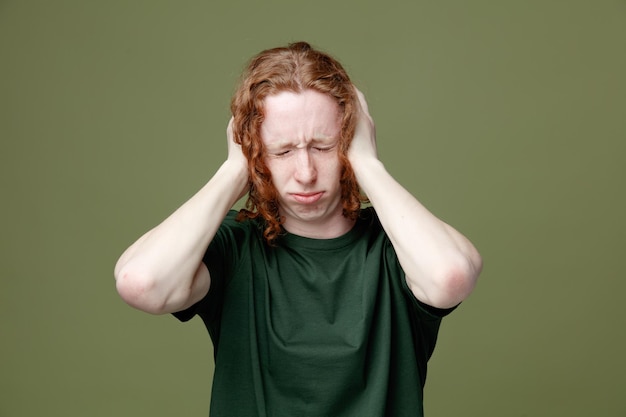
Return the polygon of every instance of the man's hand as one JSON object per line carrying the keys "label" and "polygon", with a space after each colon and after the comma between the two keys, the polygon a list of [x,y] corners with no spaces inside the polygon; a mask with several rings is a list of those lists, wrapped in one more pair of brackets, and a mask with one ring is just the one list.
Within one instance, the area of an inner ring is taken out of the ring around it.
{"label": "man's hand", "polygon": [[348,157],[352,165],[359,160],[370,158],[377,159],[376,134],[375,129],[375,125],[372,118],[369,113],[368,106],[363,93],[355,87],[354,88],[358,98],[358,119],[353,139],[348,150]]}
{"label": "man's hand", "polygon": [[242,146],[234,142],[233,127],[234,118],[231,117],[227,126],[227,130],[226,131],[227,135],[228,155],[228,160],[231,161],[243,164],[247,167],[247,161],[242,151],[241,147]]}
{"label": "man's hand", "polygon": [[[242,151],[241,146],[234,141],[233,128],[233,122],[235,118],[231,117],[228,124],[226,132],[227,134],[227,139],[228,153],[227,162],[232,164],[238,167],[242,170],[247,174],[248,170],[248,162]],[[238,199],[242,198],[249,190],[248,185],[246,182],[246,184],[239,193]]]}

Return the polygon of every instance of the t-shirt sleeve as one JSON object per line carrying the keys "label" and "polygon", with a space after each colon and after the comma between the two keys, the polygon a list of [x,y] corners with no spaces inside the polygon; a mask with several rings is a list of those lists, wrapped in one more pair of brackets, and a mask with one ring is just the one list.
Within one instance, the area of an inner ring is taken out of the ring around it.
{"label": "t-shirt sleeve", "polygon": [[186,309],[172,314],[182,322],[188,321],[198,314],[206,320],[210,321],[219,315],[221,308],[222,297],[223,291],[239,253],[237,244],[239,232],[243,225],[235,220],[237,212],[232,209],[223,221],[214,238],[207,249],[203,257],[203,262],[208,268],[211,279],[210,289],[205,297],[198,302]]}
{"label": "t-shirt sleeve", "polygon": [[417,299],[410,289],[404,272],[398,262],[398,266],[401,271],[402,282],[402,286],[406,296],[408,299],[415,313],[425,319],[431,319],[440,320],[454,311],[459,305],[444,309],[431,306]]}
{"label": "t-shirt sleeve", "polygon": [[434,307],[424,303],[416,299],[415,300],[418,308],[424,312],[428,314],[437,318],[442,318],[448,315],[454,311],[459,305],[454,306],[450,308],[443,309]]}
{"label": "t-shirt sleeve", "polygon": [[407,298],[415,313],[425,319],[432,319],[439,320],[453,312],[459,305],[444,309],[431,306],[417,299],[410,289],[404,272],[398,263],[398,267],[400,271],[402,282],[402,288]]}
{"label": "t-shirt sleeve", "polygon": [[431,306],[417,299],[413,293],[409,288],[405,273],[397,257],[397,254],[388,236],[384,231],[376,213],[373,209],[370,209],[371,216],[373,217],[373,225],[381,231],[384,235],[384,241],[386,262],[391,265],[395,275],[399,276],[401,282],[402,290],[413,310],[413,312],[427,320],[439,320],[454,311],[459,305],[446,309],[442,309]]}
{"label": "t-shirt sleeve", "polygon": [[423,358],[427,361],[433,353],[436,343],[438,333],[443,317],[451,313],[456,307],[449,309],[442,309],[436,308],[418,300],[410,289],[407,282],[406,275],[401,266],[394,248],[387,236],[385,236],[385,252],[386,262],[390,270],[399,282],[399,289],[404,300],[410,319],[412,330],[413,343],[419,356]]}

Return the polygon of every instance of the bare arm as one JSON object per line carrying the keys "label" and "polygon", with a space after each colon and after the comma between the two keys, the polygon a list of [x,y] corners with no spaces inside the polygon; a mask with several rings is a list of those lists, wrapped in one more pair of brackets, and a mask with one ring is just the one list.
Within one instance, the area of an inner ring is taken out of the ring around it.
{"label": "bare arm", "polygon": [[482,267],[481,257],[470,241],[453,228],[437,218],[391,176],[377,158],[374,123],[368,111],[367,104],[362,93],[357,90],[361,106],[361,112],[354,138],[349,151],[349,158],[359,184],[374,206],[383,226],[393,245],[401,265],[405,272],[409,287],[417,299],[433,307],[446,308],[456,305],[471,293]]}
{"label": "bare arm", "polygon": [[122,254],[115,267],[116,288],[121,297],[129,304],[138,309],[155,314],[171,313],[185,309],[201,299],[208,291],[210,284],[210,278],[208,270],[202,261],[204,253],[228,211],[237,200],[246,193],[247,181],[247,164],[239,146],[232,141],[231,119],[227,130],[228,144],[228,158],[204,187],[160,224],[143,235]]}

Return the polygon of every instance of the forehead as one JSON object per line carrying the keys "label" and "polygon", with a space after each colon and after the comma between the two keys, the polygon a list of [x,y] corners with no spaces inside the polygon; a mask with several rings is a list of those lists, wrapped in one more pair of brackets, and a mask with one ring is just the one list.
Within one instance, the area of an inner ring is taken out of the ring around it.
{"label": "forehead", "polygon": [[264,101],[264,120],[261,126],[261,136],[265,144],[280,142],[301,143],[316,139],[338,139],[341,129],[341,116],[339,106],[335,100],[328,95],[312,90],[306,90],[298,93],[286,91],[266,97]]}

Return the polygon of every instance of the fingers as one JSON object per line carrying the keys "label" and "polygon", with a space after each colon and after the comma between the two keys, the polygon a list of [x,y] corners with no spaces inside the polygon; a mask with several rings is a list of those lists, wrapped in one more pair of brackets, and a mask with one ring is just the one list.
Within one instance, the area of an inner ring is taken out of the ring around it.
{"label": "fingers", "polygon": [[362,158],[377,158],[376,134],[375,127],[373,120],[369,113],[368,106],[365,96],[356,86],[353,86],[357,100],[357,122],[353,139],[350,146],[349,158],[354,162]]}
{"label": "fingers", "polygon": [[369,111],[367,102],[365,98],[365,96],[353,83],[353,87],[357,96],[358,102],[359,105],[364,112],[368,115],[369,115]]}
{"label": "fingers", "polygon": [[374,122],[372,116],[370,115],[368,105],[364,94],[353,84],[354,90],[357,96],[357,102],[358,100],[357,106],[359,107],[360,111],[357,112],[362,123],[369,125],[369,130],[371,130],[374,135]]}
{"label": "fingers", "polygon": [[233,140],[233,127],[234,117],[231,116],[231,117],[228,123],[226,131],[229,142]]}

